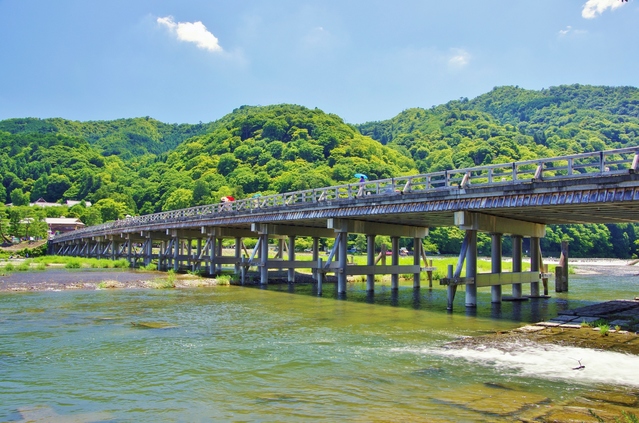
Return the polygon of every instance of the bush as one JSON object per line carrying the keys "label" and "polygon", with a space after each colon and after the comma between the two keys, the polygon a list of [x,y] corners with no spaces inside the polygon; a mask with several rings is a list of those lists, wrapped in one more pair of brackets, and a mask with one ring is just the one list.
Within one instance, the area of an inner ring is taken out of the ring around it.
{"label": "bush", "polygon": [[81,263],[79,259],[71,259],[65,264],[65,268],[70,269],[76,269],[81,267]]}

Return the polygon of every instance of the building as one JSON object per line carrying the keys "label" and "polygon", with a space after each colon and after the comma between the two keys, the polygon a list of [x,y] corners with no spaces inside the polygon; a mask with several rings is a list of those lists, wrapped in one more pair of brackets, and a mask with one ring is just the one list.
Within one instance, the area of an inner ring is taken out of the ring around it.
{"label": "building", "polygon": [[61,217],[59,218],[45,218],[45,222],[46,222],[49,228],[49,237],[51,238],[58,235],[78,229],[85,227],[84,223],[77,218],[69,218]]}

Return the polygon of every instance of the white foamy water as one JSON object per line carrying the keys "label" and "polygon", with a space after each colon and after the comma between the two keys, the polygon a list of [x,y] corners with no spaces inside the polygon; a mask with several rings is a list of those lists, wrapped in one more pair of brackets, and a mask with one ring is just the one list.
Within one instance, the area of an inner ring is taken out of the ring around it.
{"label": "white foamy water", "polygon": [[[420,352],[429,355],[437,355],[462,359],[474,364],[492,368],[501,373],[507,375],[539,378],[551,380],[560,380],[583,384],[590,384],[594,383],[635,387],[639,387],[639,356],[589,349],[551,345],[544,345],[532,343],[512,343],[497,347],[481,345],[472,348],[428,348]],[[584,367],[578,370],[581,363]]]}

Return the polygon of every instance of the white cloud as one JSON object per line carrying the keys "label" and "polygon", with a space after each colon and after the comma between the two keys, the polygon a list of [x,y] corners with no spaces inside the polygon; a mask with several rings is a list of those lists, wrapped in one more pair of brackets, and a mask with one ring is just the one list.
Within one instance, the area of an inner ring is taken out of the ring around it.
{"label": "white cloud", "polygon": [[624,2],[619,0],[588,0],[584,5],[582,11],[582,17],[586,19],[592,19],[596,17],[601,14],[608,9],[614,10],[615,9],[622,6]]}
{"label": "white cloud", "polygon": [[571,30],[572,28],[571,26],[567,26],[566,29],[562,30],[559,31],[559,35],[563,36],[568,34]]}
{"label": "white cloud", "polygon": [[178,40],[194,43],[199,48],[214,52],[223,52],[223,48],[219,45],[218,40],[212,33],[208,31],[205,25],[201,21],[193,22],[175,22],[171,16],[157,18],[157,23],[167,28],[172,33],[176,35]]}
{"label": "white cloud", "polygon": [[448,65],[455,68],[462,68],[468,65],[470,61],[471,55],[466,51],[462,49],[458,49],[454,48],[456,49],[451,49],[451,54],[448,58]]}
{"label": "white cloud", "polygon": [[560,37],[565,37],[570,36],[572,37],[581,36],[588,33],[587,32],[586,30],[576,29],[571,26],[566,26],[566,28],[562,30],[558,30],[560,31],[558,33]]}

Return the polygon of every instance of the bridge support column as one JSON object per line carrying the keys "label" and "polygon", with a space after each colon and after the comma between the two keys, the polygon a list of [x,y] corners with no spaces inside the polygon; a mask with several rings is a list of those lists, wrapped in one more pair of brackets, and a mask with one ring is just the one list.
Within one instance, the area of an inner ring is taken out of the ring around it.
{"label": "bridge support column", "polygon": [[201,270],[201,266],[202,260],[201,262],[202,254],[202,238],[198,236],[196,246],[196,259],[197,259],[194,265],[194,269],[195,271],[199,271]]}
{"label": "bridge support column", "polygon": [[235,237],[235,260],[236,258],[235,267],[235,273],[236,275],[240,274],[240,267],[242,243],[242,238],[240,237]]}
{"label": "bridge support column", "polygon": [[338,295],[346,293],[347,277],[347,242],[348,234],[345,230],[344,232],[340,232],[339,241],[338,252],[337,250],[338,258],[338,272],[337,276],[338,282]]}
{"label": "bridge support column", "polygon": [[[319,237],[313,237],[312,240],[313,241],[312,248],[312,262],[314,263],[318,263],[319,255]],[[319,276],[318,270],[314,268],[312,271],[312,275],[313,279],[318,280],[318,274]]]}
{"label": "bridge support column", "polygon": [[[395,266],[399,264],[399,237],[393,236],[391,239],[391,265]],[[391,273],[391,290],[399,290],[399,274],[395,273]]]}
{"label": "bridge support column", "polygon": [[[491,272],[494,274],[498,274],[502,272],[502,234],[496,233],[491,233]],[[502,285],[492,285],[491,288],[491,303],[501,303],[502,299]]]}
{"label": "bridge support column", "polygon": [[159,271],[163,270],[163,265],[165,246],[165,241],[163,240],[161,241],[160,242],[158,256],[157,270]]}
{"label": "bridge support column", "polygon": [[[223,238],[219,237],[217,239],[217,243],[216,254],[219,258],[223,256]],[[222,264],[220,260],[218,260],[217,263],[217,272],[220,273],[222,272]]]}
{"label": "bridge support column", "polygon": [[[523,237],[519,235],[512,235],[512,272],[522,272],[522,245]],[[518,299],[522,298],[522,283],[513,283],[512,286],[512,295],[513,299]]]}
{"label": "bridge support column", "polygon": [[149,265],[151,263],[152,259],[152,238],[150,234],[151,233],[147,234],[143,249],[144,253],[144,257],[143,262],[145,267]]}
{"label": "bridge support column", "polygon": [[[367,246],[367,266],[375,266],[375,235],[371,234],[366,234]],[[367,278],[366,291],[369,292],[374,292],[375,274],[367,274]]]}
{"label": "bridge support column", "polygon": [[[540,238],[536,237],[530,237],[530,255],[531,271],[539,272],[540,268]],[[530,287],[531,291],[530,296],[533,297],[540,297],[540,293],[539,282],[532,282]]]}
{"label": "bridge support column", "polygon": [[[288,236],[288,260],[292,262],[295,260],[295,236]],[[295,268],[289,268],[288,271],[288,282],[295,282]]]}
{"label": "bridge support column", "polygon": [[260,281],[261,285],[268,285],[268,269],[267,265],[268,261],[268,251],[269,247],[268,242],[268,232],[264,231],[266,232],[260,234]]}
{"label": "bridge support column", "polygon": [[[420,260],[424,253],[423,254],[422,238],[415,237],[413,240],[413,265],[420,265]],[[416,289],[420,288],[421,284],[421,271],[413,274],[413,288]],[[430,281],[432,288],[432,278]],[[424,264],[427,265],[427,263]]]}
{"label": "bridge support column", "polygon": [[173,255],[173,270],[177,272],[179,269],[180,245],[180,241],[177,235],[174,235],[173,238],[173,251],[172,249]]}
{"label": "bridge support column", "polygon": [[127,242],[127,258],[130,267],[135,267],[136,261],[133,257],[132,250],[133,245],[133,241],[129,235]]}
{"label": "bridge support column", "polygon": [[217,238],[213,235],[209,235],[208,243],[209,255],[209,267],[208,272],[210,276],[215,275],[216,265],[216,252]]}
{"label": "bridge support column", "polygon": [[[468,230],[466,233],[468,237],[468,245],[466,253],[466,277],[476,279],[477,273],[477,230]],[[474,282],[465,286],[466,291],[465,294],[465,307],[477,307],[477,284]]]}
{"label": "bridge support column", "polygon": [[189,269],[193,270],[194,263],[192,238],[188,238],[184,243],[183,253],[182,260],[187,269]]}

